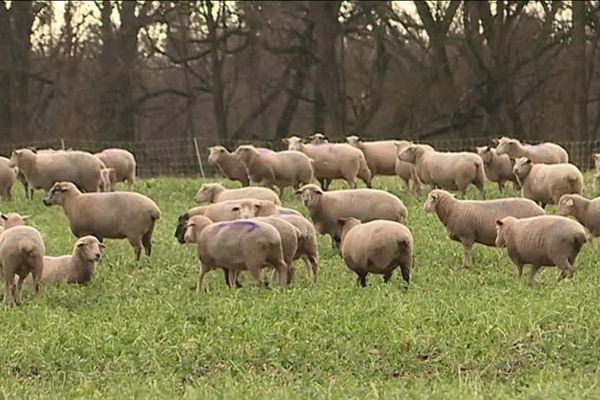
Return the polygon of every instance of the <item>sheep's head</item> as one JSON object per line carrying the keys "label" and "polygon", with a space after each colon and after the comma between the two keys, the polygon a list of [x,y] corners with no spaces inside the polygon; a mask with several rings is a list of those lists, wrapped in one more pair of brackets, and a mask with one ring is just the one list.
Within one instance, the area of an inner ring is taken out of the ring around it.
{"label": "sheep's head", "polygon": [[302,151],[303,147],[303,139],[299,137],[295,136],[291,136],[291,137],[282,139],[282,142],[287,145],[289,151],[290,150]]}
{"label": "sheep's head", "polygon": [[18,167],[20,166],[23,159],[29,155],[34,153],[32,150],[25,148],[21,149],[15,150],[12,151],[10,159],[9,164],[10,167]]}
{"label": "sheep's head", "polygon": [[239,210],[237,213],[233,213],[237,218],[244,219],[256,217],[261,216],[267,216],[275,214],[276,210],[276,206],[273,202],[265,200],[247,199],[240,202],[239,206]]}
{"label": "sheep's head", "polygon": [[443,190],[438,189],[434,189],[429,193],[427,198],[422,208],[427,212],[435,212],[437,206],[442,199],[446,197],[452,197],[451,194]]}
{"label": "sheep's head", "polygon": [[496,236],[495,243],[496,247],[506,247],[505,233],[507,222],[513,217],[506,217],[501,219],[496,220]]}
{"label": "sheep's head", "polygon": [[347,143],[354,147],[358,147],[362,144],[361,140],[359,136],[353,135],[355,136],[350,136],[346,137],[346,139]]}
{"label": "sheep's head", "polygon": [[342,217],[337,220],[335,233],[332,238],[332,244],[339,249],[341,243],[348,232],[353,228],[361,224],[361,220],[353,217]]}
{"label": "sheep's head", "polygon": [[254,146],[250,145],[240,145],[231,155],[236,159],[241,161],[245,163],[248,163],[254,159],[260,157],[260,153]]}
{"label": "sheep's head", "polygon": [[573,215],[575,207],[575,196],[570,194],[565,194],[560,197],[557,208],[556,213],[557,215],[564,216]]}
{"label": "sheep's head", "polygon": [[221,184],[217,183],[208,183],[202,185],[196,194],[194,199],[197,203],[208,202],[213,202],[216,195],[225,189]]}
{"label": "sheep's head", "polygon": [[527,176],[531,170],[533,163],[531,159],[525,157],[521,157],[521,158],[516,159],[513,168],[513,173],[516,177],[521,178],[523,178]]}
{"label": "sheep's head", "polygon": [[321,133],[318,132],[314,134],[310,136],[309,135],[310,143],[316,145],[322,144],[329,143],[328,137]]}
{"label": "sheep's head", "polygon": [[218,145],[217,146],[213,146],[208,148],[209,152],[208,160],[210,164],[215,164],[219,162],[219,160],[226,156],[226,155],[230,153],[228,151],[225,147]]}
{"label": "sheep's head", "polygon": [[410,163],[415,163],[417,155],[419,150],[417,146],[413,144],[412,144],[401,150],[399,150],[397,158],[401,161],[409,162]]}
{"label": "sheep's head", "polygon": [[64,181],[66,182],[56,182],[51,188],[43,200],[43,204],[46,206],[58,205],[62,205],[66,197],[73,194],[78,194],[80,193],[76,186],[73,183]]}
{"label": "sheep's head", "polygon": [[481,157],[485,164],[491,162],[492,158],[492,148],[489,146],[482,146],[480,147],[476,147],[476,153]]}
{"label": "sheep's head", "polygon": [[324,193],[321,188],[314,184],[307,184],[300,188],[295,193],[307,208],[310,208],[317,205],[320,201],[321,198]]}
{"label": "sheep's head", "polygon": [[197,215],[190,218],[187,222],[185,226],[184,237],[183,236],[184,242],[182,243],[193,243],[197,241],[201,232],[204,228],[212,223],[211,219],[201,215]]}
{"label": "sheep's head", "polygon": [[27,215],[21,215],[17,213],[10,213],[4,214],[0,214],[0,224],[4,229],[8,229],[12,227],[17,226],[25,225],[25,221],[31,218]]}
{"label": "sheep's head", "polygon": [[102,243],[94,236],[88,235],[90,236],[84,236],[77,240],[74,247],[74,254],[76,254],[80,257],[87,261],[96,262],[100,260],[103,251],[106,246]]}
{"label": "sheep's head", "polygon": [[496,143],[496,153],[499,155],[507,154],[511,155],[517,152],[520,146],[520,142],[518,140],[506,137],[502,137],[494,140],[495,145]]}

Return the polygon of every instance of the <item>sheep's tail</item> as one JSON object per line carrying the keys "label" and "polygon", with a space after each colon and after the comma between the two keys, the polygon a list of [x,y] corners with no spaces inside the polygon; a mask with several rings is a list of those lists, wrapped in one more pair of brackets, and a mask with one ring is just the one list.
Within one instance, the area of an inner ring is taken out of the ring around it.
{"label": "sheep's tail", "polygon": [[155,221],[159,219],[160,219],[161,214],[160,209],[156,208],[152,210],[151,211],[150,215],[154,222]]}
{"label": "sheep's tail", "polygon": [[28,238],[23,238],[18,242],[18,247],[19,253],[28,257],[33,258],[37,255],[38,251],[37,247],[35,242]]}

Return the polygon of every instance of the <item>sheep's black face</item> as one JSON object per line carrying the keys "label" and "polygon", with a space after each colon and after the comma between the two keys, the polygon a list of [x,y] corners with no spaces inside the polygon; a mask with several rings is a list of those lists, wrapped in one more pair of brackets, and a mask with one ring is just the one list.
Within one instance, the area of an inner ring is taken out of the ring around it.
{"label": "sheep's black face", "polygon": [[179,243],[184,244],[185,242],[185,237],[186,227],[188,219],[187,215],[184,214],[180,216],[179,217],[174,236],[176,237]]}

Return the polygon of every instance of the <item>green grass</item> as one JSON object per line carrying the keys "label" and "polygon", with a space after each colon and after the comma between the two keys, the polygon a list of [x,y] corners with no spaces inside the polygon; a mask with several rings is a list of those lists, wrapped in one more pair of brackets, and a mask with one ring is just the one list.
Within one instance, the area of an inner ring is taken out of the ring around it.
{"label": "green grass", "polygon": [[[126,241],[108,241],[105,256],[92,283],[86,286],[63,285],[43,287],[40,302],[34,303],[29,285],[24,292],[24,306],[0,309],[0,398],[245,398],[587,398],[600,397],[600,312],[600,278],[592,249],[586,246],[577,261],[574,280],[558,284],[556,268],[542,272],[543,287],[531,287],[516,280],[514,268],[503,250],[475,246],[473,269],[462,269],[462,246],[449,240],[436,217],[422,212],[421,202],[402,194],[395,179],[376,180],[376,185],[400,195],[409,208],[408,225],[415,236],[416,252],[411,288],[405,293],[397,272],[391,284],[384,284],[380,276],[370,276],[367,289],[357,288],[355,278],[331,250],[328,239],[320,236],[321,272],[316,286],[308,282],[303,264],[298,264],[298,281],[291,290],[258,290],[246,275],[244,289],[228,290],[219,271],[207,275],[208,294],[196,297],[194,289],[197,270],[194,247],[178,245],[172,234],[178,214],[195,204],[191,200],[202,180],[165,178],[140,181],[136,189],[156,200],[163,212],[155,234],[153,257],[136,263]],[[12,204],[0,204],[2,211],[17,211],[32,215],[31,224],[42,232],[50,255],[70,253],[74,240],[60,207],[44,208],[39,192],[34,202],[25,199],[19,186]],[[303,210],[288,190],[284,204]],[[500,197],[495,187],[488,186],[489,197]],[[591,194],[589,181],[585,193]]]}

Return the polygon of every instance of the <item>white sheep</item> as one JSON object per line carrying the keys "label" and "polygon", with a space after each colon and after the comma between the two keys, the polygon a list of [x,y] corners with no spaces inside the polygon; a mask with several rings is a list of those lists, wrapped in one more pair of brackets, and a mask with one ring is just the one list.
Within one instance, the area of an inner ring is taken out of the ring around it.
{"label": "white sheep", "polygon": [[41,279],[41,283],[55,283],[62,282],[83,284],[87,283],[91,280],[94,273],[96,264],[100,259],[103,250],[105,246],[96,237],[87,235],[80,238],[75,243],[72,254],[54,257],[52,256],[44,256],[43,261],[44,266]]}
{"label": "white sheep", "polygon": [[357,178],[360,178],[370,189],[372,176],[363,153],[359,150],[347,144],[341,143],[331,144],[329,143],[316,145],[310,144],[304,144],[302,139],[296,136],[281,139],[287,145],[289,150],[294,150],[299,151],[307,155],[310,159],[314,160],[314,173],[315,177],[320,183],[323,190],[327,190],[330,184],[333,179],[343,179],[347,181],[352,189],[357,187]]}
{"label": "white sheep", "polygon": [[536,216],[545,214],[544,210],[531,200],[520,198],[508,198],[495,200],[475,201],[456,200],[453,195],[443,190],[436,189],[430,192],[424,204],[424,211],[435,213],[444,226],[451,240],[462,242],[464,255],[463,264],[466,268],[472,266],[472,257],[471,253],[474,242],[489,246],[495,246],[496,230],[496,220],[507,216],[520,218]]}
{"label": "white sheep", "polygon": [[600,198],[596,198],[591,200],[585,198],[577,194],[564,194],[559,200],[556,212],[557,215],[564,216],[572,216],[579,222],[588,229],[589,232],[595,237],[600,236]]}
{"label": "white sheep", "polygon": [[485,172],[487,179],[493,182],[496,182],[501,193],[504,191],[505,183],[511,181],[515,190],[520,190],[520,187],[516,178],[513,173],[513,167],[514,161],[506,154],[498,155],[495,149],[489,146],[482,146],[480,147],[476,147],[476,151],[483,161]]}
{"label": "white sheep", "polygon": [[390,140],[365,142],[358,136],[355,135],[346,137],[346,140],[348,144],[362,151],[366,160],[368,167],[371,171],[372,179],[377,175],[393,176],[396,175],[397,145],[397,141]]}
{"label": "white sheep", "polygon": [[400,223],[384,220],[376,220],[360,224],[360,220],[353,218],[340,218],[338,222],[341,232],[341,254],[348,268],[358,274],[358,282],[362,287],[366,287],[366,277],[368,273],[382,274],[385,282],[389,282],[395,269],[399,266],[407,289],[409,284],[413,259],[413,237],[409,229]]}
{"label": "white sheep", "polygon": [[287,287],[287,266],[283,257],[281,238],[276,228],[266,222],[251,220],[240,220],[216,222],[214,223],[204,216],[196,215],[188,220],[184,237],[186,243],[196,243],[200,267],[196,289],[197,294],[204,292],[204,280],[206,273],[213,269],[224,268],[229,271],[229,282],[234,284],[236,271],[248,270],[259,288],[267,285],[261,270],[264,266],[271,265],[278,271],[281,286]]}
{"label": "white sheep", "polygon": [[398,159],[415,164],[417,174],[421,182],[430,185],[434,188],[440,188],[448,190],[456,190],[460,191],[461,197],[464,197],[467,187],[471,184],[475,185],[481,193],[481,197],[485,200],[485,176],[483,164],[483,160],[477,154],[466,152],[440,152],[433,150],[430,146],[413,144],[408,146],[398,154]]}
{"label": "white sheep", "polygon": [[[118,182],[127,181],[129,191],[132,191],[135,182],[136,174],[136,161],[134,155],[130,152],[124,149],[116,148],[108,148],[94,155],[103,162],[106,167],[114,170],[115,176],[115,181]],[[114,192],[114,186],[110,188]]]}
{"label": "white sheep", "polygon": [[260,187],[247,187],[236,189],[228,189],[219,183],[205,183],[200,188],[196,194],[194,200],[198,203],[206,202],[215,203],[231,200],[252,199],[272,201],[275,205],[281,205],[281,202],[277,194],[271,189]]}
{"label": "white sheep", "polygon": [[505,137],[500,137],[502,138],[492,140],[496,145],[496,151],[498,155],[506,154],[513,159],[524,157],[531,159],[535,163],[554,164],[563,163],[568,163],[569,159],[567,151],[557,144],[549,142],[542,143],[535,145],[523,144],[516,139]]}
{"label": "white sheep", "polygon": [[573,276],[572,266],[583,244],[588,240],[584,227],[574,220],[560,216],[543,215],[534,217],[519,219],[512,217],[505,217],[496,221],[497,229],[496,247],[507,247],[508,255],[516,266],[518,278],[521,278],[524,265],[531,264],[530,280],[532,284],[540,268],[544,266],[557,266],[561,271],[559,280]]}
{"label": "white sheep", "polygon": [[565,194],[580,194],[583,186],[583,176],[577,167],[571,164],[534,164],[532,160],[525,157],[516,160],[513,171],[522,189],[522,196],[540,203],[544,208],[546,204],[557,204],[561,196]]}
{"label": "white sheep", "polygon": [[236,159],[225,147],[217,145],[219,146],[213,146],[208,148],[209,152],[209,156],[208,158],[209,164],[216,166],[221,173],[230,180],[239,181],[243,187],[249,186],[250,183],[247,170],[245,166],[241,161]]}
{"label": "white sheep", "polygon": [[10,160],[4,157],[0,157],[0,196],[3,200],[10,201],[12,198],[11,190],[13,186],[17,179],[17,172],[16,168],[10,165]]}
{"label": "white sheep", "polygon": [[318,132],[310,136],[309,137],[310,143],[315,145],[329,143],[328,137],[323,134],[319,132]]}
{"label": "white sheep", "polygon": [[72,182],[56,182],[43,200],[44,206],[61,205],[69,221],[71,231],[78,238],[88,235],[96,236],[101,242],[104,238],[115,239],[127,238],[134,251],[135,260],[140,260],[142,245],[145,250],[146,256],[150,256],[152,247],[152,236],[155,224],[160,217],[160,210],[154,201],[143,195],[133,192],[81,193]]}

